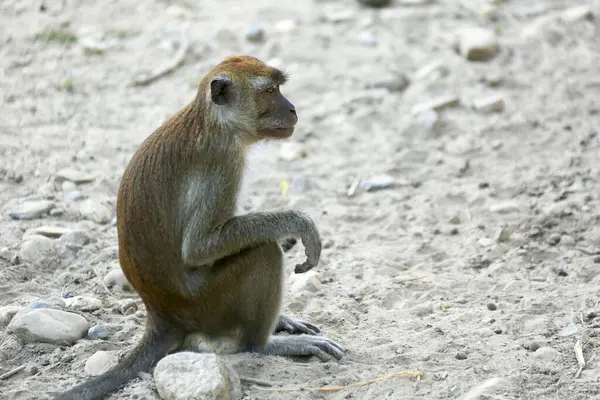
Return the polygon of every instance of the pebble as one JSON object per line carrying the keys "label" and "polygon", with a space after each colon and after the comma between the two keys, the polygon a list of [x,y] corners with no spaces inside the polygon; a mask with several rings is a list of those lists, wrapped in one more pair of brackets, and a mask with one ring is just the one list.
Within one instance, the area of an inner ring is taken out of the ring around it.
{"label": "pebble", "polygon": [[265,33],[262,27],[261,27],[257,25],[251,25],[246,32],[246,38],[249,42],[258,43],[264,41],[265,37]]}
{"label": "pebble", "polygon": [[377,40],[376,38],[371,32],[367,31],[363,31],[359,33],[358,38],[358,42],[363,45],[368,46],[373,46],[377,45]]}
{"label": "pebble", "polygon": [[60,237],[59,241],[69,246],[82,247],[90,243],[91,239],[86,232],[78,230],[74,230],[67,233]]}
{"label": "pebble", "polygon": [[577,324],[573,323],[569,323],[568,325],[559,332],[559,336],[563,336],[564,337],[573,335],[579,332],[579,327]]}
{"label": "pebble", "polygon": [[88,329],[88,323],[85,318],[77,314],[60,310],[44,308],[29,310],[24,310],[16,314],[6,329],[10,333],[14,333],[23,344],[38,342],[55,344],[59,345],[72,344],[84,336]]}
{"label": "pebble", "polygon": [[294,31],[297,27],[297,22],[291,19],[286,19],[284,20],[279,21],[274,25],[274,29],[279,32],[284,33],[288,33]]}
{"label": "pebble", "polygon": [[17,306],[3,306],[5,307],[0,307],[0,328],[4,328],[5,327],[10,323],[13,318],[22,308]]}
{"label": "pebble", "polygon": [[64,299],[66,308],[77,311],[94,311],[102,308],[103,304],[101,300],[93,297],[81,296],[75,296]]}
{"label": "pebble", "polygon": [[505,214],[514,213],[519,211],[519,203],[515,201],[504,201],[506,202],[501,202],[490,206],[489,209],[490,212],[501,214]]}
{"label": "pebble", "polygon": [[474,102],[474,110],[484,113],[501,112],[505,109],[505,103],[503,97],[498,95],[494,95],[496,96],[491,96],[479,99]]}
{"label": "pebble", "polygon": [[386,174],[380,174],[382,175],[377,175],[366,178],[361,181],[360,185],[364,190],[369,191],[374,191],[393,187],[395,183],[395,179],[391,176]]}
{"label": "pebble", "polygon": [[50,210],[50,216],[57,217],[64,215],[64,209],[60,208],[52,208],[54,209]]}
{"label": "pebble", "polygon": [[538,349],[533,353],[534,357],[538,359],[548,361],[552,361],[556,359],[560,354],[556,349],[549,347],[542,347]]}
{"label": "pebble", "polygon": [[455,357],[455,358],[459,360],[463,360],[467,359],[467,354],[464,352],[458,352]]}
{"label": "pebble", "polygon": [[568,247],[572,247],[576,244],[575,239],[571,236],[567,235],[563,235],[560,239],[560,244],[563,246]]}
{"label": "pebble", "polygon": [[27,201],[21,204],[14,210],[8,213],[9,217],[15,220],[29,220],[38,219],[47,214],[52,209],[56,206],[54,202],[49,200],[39,200],[35,201]]}
{"label": "pebble", "polygon": [[485,237],[478,239],[478,244],[482,247],[490,247],[494,245],[494,240],[490,238]]}
{"label": "pebble", "polygon": [[45,308],[61,310],[65,308],[65,303],[63,298],[57,297],[50,297],[52,298],[38,300],[31,303],[25,308],[30,309],[36,309]]}
{"label": "pebble", "polygon": [[540,343],[533,341],[529,343],[528,348],[530,351],[534,352],[541,348],[542,347]]}
{"label": "pebble", "polygon": [[295,142],[289,141],[291,142],[285,142],[281,144],[279,155],[279,158],[285,161],[292,161],[304,158],[308,155],[302,144]]}
{"label": "pebble", "polygon": [[488,310],[493,311],[497,310],[497,305],[493,303],[488,303],[487,306]]}
{"label": "pebble", "polygon": [[122,270],[119,268],[111,271],[104,277],[103,281],[106,286],[110,288],[116,286],[126,291],[133,291],[133,288],[124,275]]}
{"label": "pebble", "polygon": [[358,0],[359,3],[369,7],[376,7],[374,8],[384,7],[390,4],[391,0]]}
{"label": "pebble", "polygon": [[61,187],[62,191],[66,193],[76,190],[77,186],[74,182],[68,181],[63,181],[61,185]]}
{"label": "pebble", "polygon": [[87,337],[91,340],[106,340],[122,329],[122,327],[117,325],[103,324],[93,326],[89,329],[87,333]]}
{"label": "pebble", "polygon": [[319,278],[320,278],[317,272],[311,270],[303,274],[296,274],[292,275],[293,279],[290,285],[290,291],[293,293],[300,293],[307,292],[314,293],[320,291],[322,288],[322,284]]}
{"label": "pebble", "polygon": [[72,229],[64,227],[52,226],[42,226],[30,229],[29,229],[24,233],[23,238],[24,239],[31,236],[35,235],[39,235],[44,236],[50,238],[58,238],[72,231]]}
{"label": "pebble", "polygon": [[495,332],[490,328],[489,328],[485,327],[487,328],[482,328],[478,329],[473,332],[474,333],[478,336],[483,337],[490,337],[495,335]]}
{"label": "pebble", "polygon": [[162,400],[231,400],[235,398],[233,393],[239,390],[239,378],[230,376],[230,369],[214,353],[202,354],[191,352],[179,352],[165,357],[157,363],[153,374],[157,391]]}
{"label": "pebble", "polygon": [[55,181],[60,183],[65,181],[69,181],[78,184],[89,183],[95,180],[94,176],[71,168],[66,168],[57,172],[55,176]]}
{"label": "pebble", "polygon": [[99,224],[107,224],[112,220],[113,216],[113,212],[111,208],[100,202],[92,199],[87,199],[82,202],[80,208],[80,212],[83,218],[90,220]]}
{"label": "pebble", "polygon": [[138,309],[137,305],[134,299],[121,299],[119,300],[118,300],[120,312],[124,315],[130,315],[135,313]]}
{"label": "pebble", "polygon": [[503,227],[499,229],[495,235],[496,241],[500,243],[507,242],[509,241],[511,237],[511,233],[509,229],[505,227]]}
{"label": "pebble", "polygon": [[376,89],[385,89],[391,92],[400,92],[404,90],[409,86],[410,82],[405,75],[399,75],[399,76],[385,80],[383,80],[376,82],[369,87]]}
{"label": "pebble", "polygon": [[420,68],[415,72],[413,76],[415,80],[422,80],[428,78],[432,80],[436,80],[443,77],[448,75],[450,71],[449,70],[444,62],[440,60],[436,60],[427,64]]}
{"label": "pebble", "polygon": [[496,35],[492,30],[476,27],[466,28],[459,32],[459,51],[467,60],[474,61],[481,61],[486,60],[492,57],[497,53],[498,47],[498,43]]}
{"label": "pebble", "polygon": [[416,120],[418,124],[429,130],[435,129],[439,122],[439,115],[436,111],[431,109],[427,109],[418,113],[416,116]]}
{"label": "pebble", "polygon": [[166,9],[166,13],[171,16],[177,18],[182,19],[188,16],[188,11],[184,8],[180,6],[176,5],[171,5]]}
{"label": "pebble", "polygon": [[552,245],[550,246],[554,246],[558,245],[561,240],[561,236],[558,234],[554,233],[549,236],[547,240],[548,244]]}
{"label": "pebble", "polygon": [[411,114],[415,115],[419,114],[425,111],[430,110],[439,111],[445,108],[457,106],[459,103],[459,98],[454,95],[446,95],[434,99],[424,103],[420,103],[416,105],[411,109]]}
{"label": "pebble", "polygon": [[102,374],[118,364],[118,356],[110,352],[104,351],[97,351],[87,360],[85,365],[84,370],[88,375],[97,376]]}
{"label": "pebble", "polygon": [[503,330],[500,328],[496,328],[495,330],[494,328],[494,333],[497,334],[502,334]]}
{"label": "pebble", "polygon": [[22,243],[18,253],[19,260],[33,262],[42,260],[47,257],[51,257],[56,254],[56,249],[55,242],[51,239],[47,237],[39,235],[34,235],[29,237]]}
{"label": "pebble", "polygon": [[79,201],[84,199],[86,197],[80,191],[76,190],[72,191],[68,194],[68,196],[69,200],[74,201]]}

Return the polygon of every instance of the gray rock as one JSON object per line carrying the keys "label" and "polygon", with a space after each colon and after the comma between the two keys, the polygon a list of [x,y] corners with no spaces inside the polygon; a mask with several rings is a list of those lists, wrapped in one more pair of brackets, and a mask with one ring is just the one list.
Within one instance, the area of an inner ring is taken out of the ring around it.
{"label": "gray rock", "polygon": [[96,179],[92,175],[70,168],[66,168],[57,172],[55,177],[55,181],[60,183],[61,182],[68,181],[72,182],[76,184],[88,183],[93,181]]}
{"label": "gray rock", "polygon": [[17,306],[3,306],[5,307],[0,307],[0,328],[4,328],[5,327],[10,323],[13,318],[22,308]]}
{"label": "gray rock", "polygon": [[369,7],[373,7],[376,8],[388,6],[391,2],[391,0],[358,0],[359,3]]}
{"label": "gray rock", "polygon": [[486,60],[492,57],[497,53],[498,47],[498,43],[496,35],[492,30],[476,27],[466,28],[459,32],[458,36],[459,40],[459,51],[465,58],[471,61],[479,61]]}
{"label": "gray rock", "polygon": [[573,335],[579,332],[579,325],[578,325],[574,323],[569,323],[568,325],[559,332],[559,335],[564,337]]}
{"label": "gray rock", "polygon": [[488,113],[499,112],[503,111],[505,107],[505,103],[503,97],[499,95],[490,96],[483,98],[477,99],[474,103],[474,109],[482,113]]}
{"label": "gray rock", "polygon": [[124,315],[130,315],[135,313],[138,309],[137,305],[134,299],[122,299],[118,300],[119,307],[119,311]]}
{"label": "gray rock", "polygon": [[367,31],[362,31],[358,36],[358,40],[360,44],[367,46],[376,46],[377,44],[377,40],[376,38],[371,32]]}
{"label": "gray rock", "polygon": [[264,41],[265,37],[265,35],[264,31],[261,26],[255,25],[251,25],[248,29],[246,33],[246,38],[248,41],[256,43]]}
{"label": "gray rock", "polygon": [[506,214],[518,212],[520,207],[519,203],[517,201],[513,201],[509,200],[492,205],[489,208],[490,212],[501,214]]}
{"label": "gray rock", "polygon": [[373,191],[390,188],[394,186],[396,180],[392,176],[385,174],[380,174],[382,175],[377,175],[366,178],[361,181],[360,186],[367,191]]}
{"label": "gray rock", "polygon": [[77,230],[72,230],[62,236],[59,241],[67,246],[80,248],[88,244],[91,240],[87,233],[83,231]]}
{"label": "gray rock", "polygon": [[154,378],[157,390],[161,398],[165,400],[234,400],[233,393],[240,390],[234,387],[239,385],[239,378],[231,379],[229,374],[230,370],[225,363],[214,354],[202,354],[191,352],[180,352],[168,356],[159,361],[154,371]]}
{"label": "gray rock", "polygon": [[81,296],[73,296],[75,297],[65,298],[65,306],[69,309],[77,311],[93,311],[102,308],[103,304],[101,300],[93,297]]}
{"label": "gray rock", "polygon": [[42,216],[47,215],[49,211],[55,207],[55,202],[48,200],[40,200],[36,201],[27,201],[21,204],[14,210],[9,212],[8,214],[12,219],[19,220],[31,220],[41,218]]}
{"label": "gray rock", "polygon": [[103,280],[105,285],[110,288],[115,286],[120,288],[126,291],[134,291],[131,285],[128,281],[123,273],[124,272],[120,269],[115,269],[111,271],[105,276]]}
{"label": "gray rock", "polygon": [[72,230],[71,228],[54,226],[43,226],[29,229],[24,233],[23,238],[24,239],[34,235],[39,235],[44,236],[50,238],[58,238],[62,236],[67,233],[71,232]]}
{"label": "gray rock", "polygon": [[102,324],[96,325],[91,327],[88,331],[87,336],[90,340],[107,340],[122,329],[122,327],[118,325]]}
{"label": "gray rock", "polygon": [[84,368],[85,372],[89,375],[96,376],[100,375],[117,365],[118,361],[118,356],[110,352],[104,351],[97,351],[87,360]]}
{"label": "gray rock", "polygon": [[43,261],[44,259],[52,257],[56,255],[57,251],[54,240],[48,238],[44,236],[34,235],[27,238],[22,244],[20,250],[19,248],[18,256],[20,260],[31,262]]}
{"label": "gray rock", "polygon": [[16,335],[23,344],[39,342],[57,344],[62,345],[67,344],[71,345],[84,336],[88,329],[88,322],[84,317],[70,312],[46,308],[39,309],[24,310],[16,314],[8,326],[7,331]]}
{"label": "gray rock", "polygon": [[81,202],[80,212],[82,216],[86,219],[93,221],[99,224],[107,224],[112,220],[113,216],[113,210],[106,205],[99,201],[92,199],[88,199]]}
{"label": "gray rock", "polygon": [[541,347],[533,353],[533,356],[538,359],[546,361],[553,361],[557,359],[560,355],[560,354],[556,349],[549,347]]}

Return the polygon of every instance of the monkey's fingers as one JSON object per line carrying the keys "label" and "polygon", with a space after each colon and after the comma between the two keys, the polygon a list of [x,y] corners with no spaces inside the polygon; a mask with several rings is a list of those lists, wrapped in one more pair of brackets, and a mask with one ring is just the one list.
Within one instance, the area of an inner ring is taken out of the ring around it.
{"label": "monkey's fingers", "polygon": [[[321,351],[326,353],[338,360],[340,360],[343,356],[343,350],[340,345],[333,341],[327,338],[323,338],[320,340],[315,340],[312,344]],[[328,361],[328,356],[326,360],[322,358],[319,355],[313,354],[320,358],[322,362],[323,361]]]}
{"label": "monkey's fingers", "polygon": [[296,264],[294,272],[297,273],[303,273],[307,272],[312,269],[315,265],[307,261],[301,264]]}
{"label": "monkey's fingers", "polygon": [[321,331],[318,327],[314,325],[309,322],[292,318],[281,314],[276,330],[277,332],[285,331],[291,334],[303,334],[316,335]]}
{"label": "monkey's fingers", "polygon": [[290,250],[294,247],[297,242],[297,239],[292,237],[291,237],[283,240],[281,244],[280,244],[284,252],[286,252]]}

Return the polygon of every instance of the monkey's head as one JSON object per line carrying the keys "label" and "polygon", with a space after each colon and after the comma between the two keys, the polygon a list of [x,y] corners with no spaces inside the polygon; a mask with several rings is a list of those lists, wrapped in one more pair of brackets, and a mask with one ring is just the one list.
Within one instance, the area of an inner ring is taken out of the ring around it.
{"label": "monkey's head", "polygon": [[209,103],[217,123],[222,126],[229,126],[243,131],[249,134],[256,140],[271,138],[286,138],[292,135],[298,118],[294,105],[287,100],[280,91],[280,87],[287,81],[287,75],[281,70],[268,66],[256,58],[247,56],[228,57],[215,67],[207,76],[201,87],[207,95],[206,99]]}

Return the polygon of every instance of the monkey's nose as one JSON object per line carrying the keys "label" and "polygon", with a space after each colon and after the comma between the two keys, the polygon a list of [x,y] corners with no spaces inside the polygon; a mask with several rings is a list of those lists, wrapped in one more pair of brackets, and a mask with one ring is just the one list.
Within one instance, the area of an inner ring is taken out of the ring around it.
{"label": "monkey's nose", "polygon": [[296,114],[296,112],[295,108],[291,108],[291,110],[290,111],[294,114]]}

